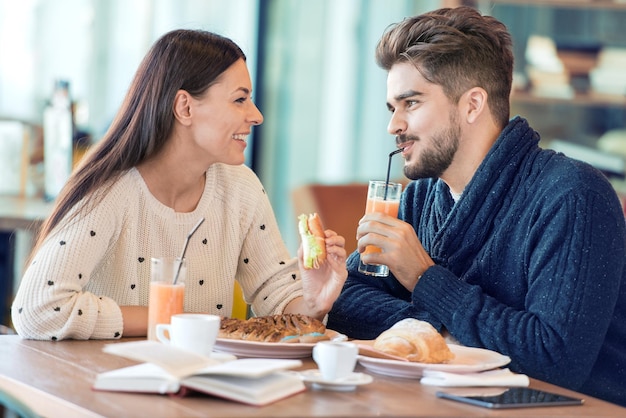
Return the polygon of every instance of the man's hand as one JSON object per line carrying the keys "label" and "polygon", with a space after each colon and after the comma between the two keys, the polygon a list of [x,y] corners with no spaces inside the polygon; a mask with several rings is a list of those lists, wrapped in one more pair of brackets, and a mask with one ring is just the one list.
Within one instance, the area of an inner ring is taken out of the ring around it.
{"label": "man's hand", "polygon": [[[382,264],[387,265],[398,281],[408,290],[412,292],[419,277],[431,266],[435,264],[425,250],[411,225],[399,219],[380,213],[370,213],[361,218],[357,230],[358,250],[361,254],[363,262],[370,264]],[[362,254],[367,245],[374,245],[382,249],[381,253]]]}

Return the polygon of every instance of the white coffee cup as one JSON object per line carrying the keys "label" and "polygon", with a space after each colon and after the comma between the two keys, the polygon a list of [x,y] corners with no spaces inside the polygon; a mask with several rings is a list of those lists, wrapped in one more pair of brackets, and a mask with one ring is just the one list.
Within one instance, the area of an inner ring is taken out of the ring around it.
{"label": "white coffee cup", "polygon": [[[220,317],[216,315],[185,313],[171,316],[171,324],[157,324],[156,329],[157,339],[162,342],[189,351],[206,356],[210,356],[217,337],[220,326]],[[169,335],[166,335],[166,330]]]}
{"label": "white coffee cup", "polygon": [[333,381],[347,377],[352,374],[356,364],[358,353],[358,346],[350,342],[328,341],[323,341],[317,343],[313,348],[312,356],[318,367],[323,379],[327,381]]}

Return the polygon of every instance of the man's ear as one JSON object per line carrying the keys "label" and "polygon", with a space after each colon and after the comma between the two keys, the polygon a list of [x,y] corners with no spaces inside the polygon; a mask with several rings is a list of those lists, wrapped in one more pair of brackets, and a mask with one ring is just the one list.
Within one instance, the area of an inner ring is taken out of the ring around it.
{"label": "man's ear", "polygon": [[191,107],[192,103],[190,94],[184,90],[178,90],[175,96],[174,101],[173,110],[175,118],[182,124],[186,126],[191,123],[191,116],[192,112]]}
{"label": "man's ear", "polygon": [[468,123],[474,123],[484,112],[488,112],[488,107],[487,102],[488,96],[487,91],[479,87],[475,87],[470,89],[464,93],[462,99],[466,104],[466,112],[465,116]]}

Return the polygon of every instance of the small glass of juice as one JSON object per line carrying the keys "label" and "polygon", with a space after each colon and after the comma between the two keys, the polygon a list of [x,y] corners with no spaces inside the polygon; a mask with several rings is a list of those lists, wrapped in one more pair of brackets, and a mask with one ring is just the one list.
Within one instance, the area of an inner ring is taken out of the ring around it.
{"label": "small glass of juice", "polygon": [[[366,207],[365,213],[381,212],[394,217],[398,215],[400,199],[402,190],[402,184],[382,181],[370,181],[369,183]],[[366,264],[360,261],[358,271],[365,274],[380,277],[385,277],[389,275],[389,269],[387,265],[371,264]],[[368,245],[362,254],[368,254],[377,252],[381,252],[381,249],[372,245]]]}
{"label": "small glass of juice", "polygon": [[[151,259],[151,278],[149,295],[148,316],[148,331],[147,336],[149,340],[157,340],[156,333],[156,324],[170,324],[171,316],[184,313],[184,293],[187,270],[186,259],[181,260],[179,257],[156,257]],[[173,282],[176,276],[176,283]]]}

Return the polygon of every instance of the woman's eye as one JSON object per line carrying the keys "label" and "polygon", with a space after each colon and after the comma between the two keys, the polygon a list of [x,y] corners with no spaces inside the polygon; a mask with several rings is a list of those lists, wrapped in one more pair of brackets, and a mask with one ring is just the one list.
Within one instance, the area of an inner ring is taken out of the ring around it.
{"label": "woman's eye", "polygon": [[244,103],[247,99],[246,97],[242,97],[235,100],[237,101],[235,102],[240,103]]}

